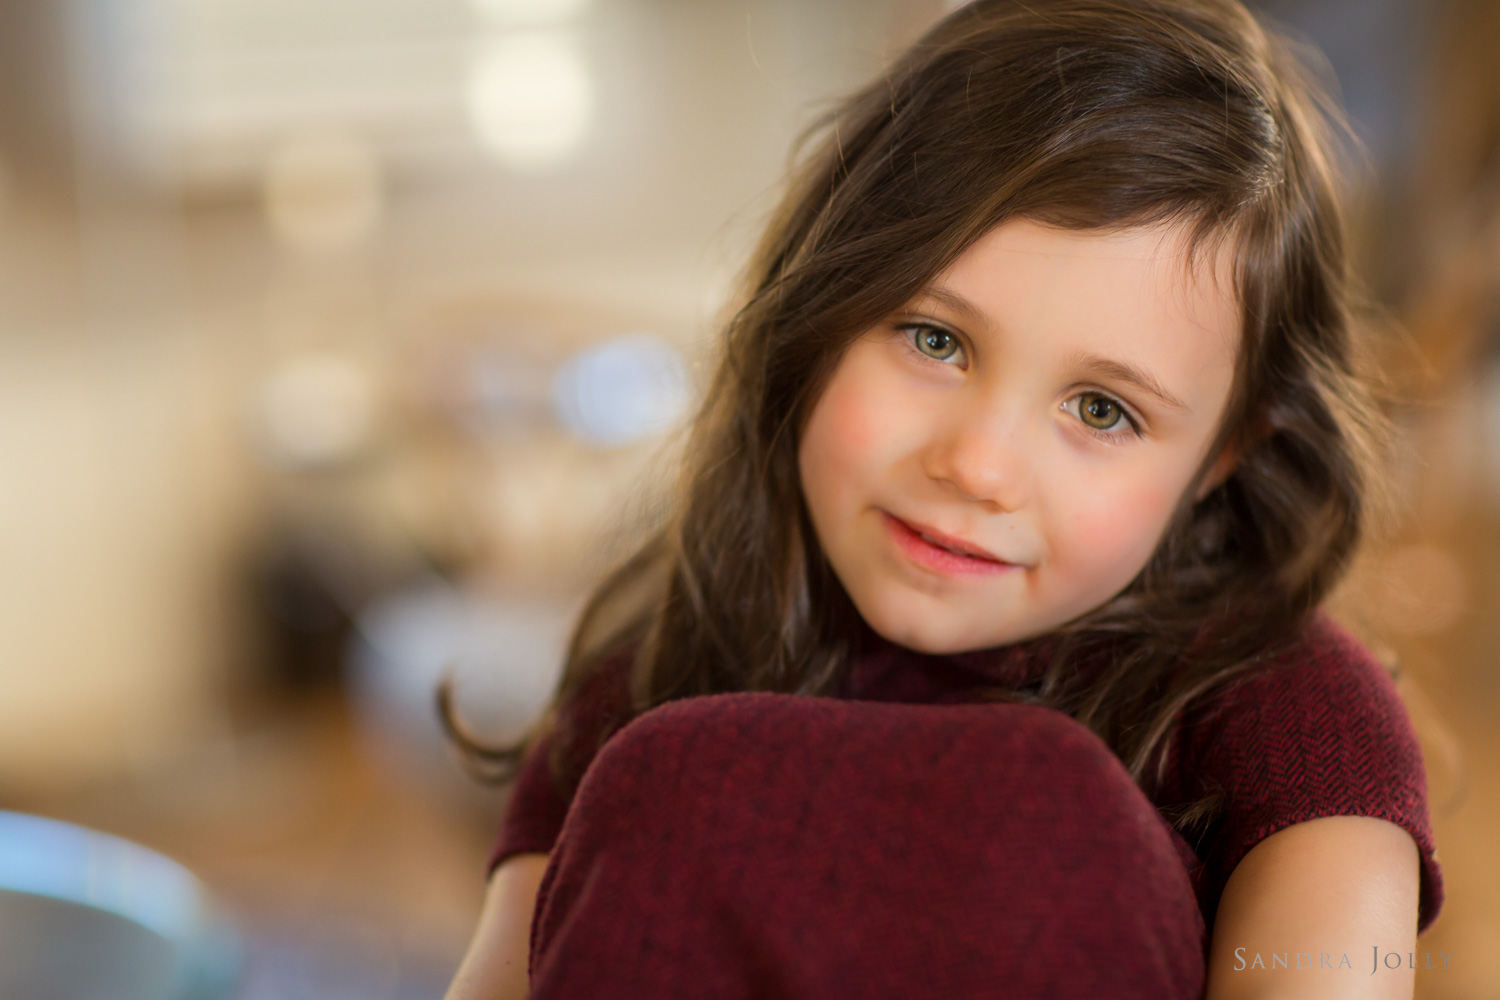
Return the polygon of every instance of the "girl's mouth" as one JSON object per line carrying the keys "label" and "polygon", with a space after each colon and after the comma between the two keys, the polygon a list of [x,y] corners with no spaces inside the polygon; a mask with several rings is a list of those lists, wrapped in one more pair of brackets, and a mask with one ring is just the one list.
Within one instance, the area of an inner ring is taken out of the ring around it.
{"label": "girl's mouth", "polygon": [[887,529],[897,547],[914,562],[928,570],[951,576],[990,576],[1016,568],[1016,565],[970,550],[960,550],[956,541],[919,529],[888,513],[881,511]]}

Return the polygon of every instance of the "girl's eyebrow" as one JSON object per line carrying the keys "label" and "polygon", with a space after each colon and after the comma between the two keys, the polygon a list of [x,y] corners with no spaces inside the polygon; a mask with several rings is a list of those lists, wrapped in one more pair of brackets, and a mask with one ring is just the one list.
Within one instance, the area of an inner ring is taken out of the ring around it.
{"label": "girl's eyebrow", "polygon": [[[1069,367],[1087,373],[1128,383],[1151,395],[1167,406],[1180,411],[1190,411],[1189,407],[1172,393],[1148,371],[1130,363],[1105,357],[1091,352],[1081,351],[1069,357]],[[962,316],[967,323],[980,327],[988,326],[988,319],[983,312],[961,295],[938,284],[932,284],[922,289],[916,301],[924,297],[933,299]]]}
{"label": "girl's eyebrow", "polygon": [[916,299],[929,298],[936,301],[962,316],[966,323],[982,327],[988,326],[988,318],[975,306],[962,296],[940,285],[932,284],[923,288]]}
{"label": "girl's eyebrow", "polygon": [[1132,364],[1088,352],[1078,352],[1069,358],[1070,367],[1099,376],[1129,383],[1152,395],[1165,404],[1177,410],[1186,411],[1190,408],[1165,388],[1159,381],[1147,371]]}

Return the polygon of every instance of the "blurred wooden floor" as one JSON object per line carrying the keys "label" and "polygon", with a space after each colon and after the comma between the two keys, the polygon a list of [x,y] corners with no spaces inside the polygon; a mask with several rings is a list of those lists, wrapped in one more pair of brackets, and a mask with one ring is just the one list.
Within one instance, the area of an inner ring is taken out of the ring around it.
{"label": "blurred wooden floor", "polygon": [[201,877],[231,907],[247,946],[245,976],[235,1000],[353,1000],[427,1000],[443,994],[472,931],[483,894],[485,860],[503,799],[502,793],[477,794],[468,804],[425,796],[387,772],[361,740],[340,697],[332,692],[302,704],[281,723],[244,742],[230,758],[211,759],[134,785],[87,791],[22,807],[127,837],[179,860]]}

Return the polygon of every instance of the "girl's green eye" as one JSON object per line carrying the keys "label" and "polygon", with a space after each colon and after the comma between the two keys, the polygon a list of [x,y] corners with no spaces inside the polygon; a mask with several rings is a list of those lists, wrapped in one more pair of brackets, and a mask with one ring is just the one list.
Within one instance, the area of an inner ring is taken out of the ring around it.
{"label": "girl's green eye", "polygon": [[959,346],[957,338],[949,332],[935,328],[919,328],[915,334],[915,341],[918,348],[923,353],[937,360],[946,360],[956,353]]}
{"label": "girl's green eye", "polygon": [[1107,430],[1116,424],[1124,414],[1121,408],[1113,399],[1099,394],[1087,393],[1080,398],[1080,417],[1086,425],[1099,430]]}
{"label": "girl's green eye", "polygon": [[1121,401],[1105,393],[1096,391],[1084,391],[1070,397],[1062,403],[1061,409],[1077,419],[1091,435],[1110,444],[1118,445],[1144,436],[1136,418],[1127,410]]}

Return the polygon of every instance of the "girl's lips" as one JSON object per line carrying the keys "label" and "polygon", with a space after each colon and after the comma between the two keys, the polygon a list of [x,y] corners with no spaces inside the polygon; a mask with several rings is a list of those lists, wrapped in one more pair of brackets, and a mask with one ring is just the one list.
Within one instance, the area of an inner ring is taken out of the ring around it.
{"label": "girl's lips", "polygon": [[962,553],[935,543],[924,536],[946,540],[946,536],[918,529],[886,512],[881,512],[887,528],[898,548],[920,566],[949,576],[988,576],[1014,569],[1015,565],[992,557]]}

